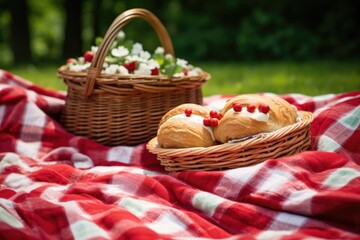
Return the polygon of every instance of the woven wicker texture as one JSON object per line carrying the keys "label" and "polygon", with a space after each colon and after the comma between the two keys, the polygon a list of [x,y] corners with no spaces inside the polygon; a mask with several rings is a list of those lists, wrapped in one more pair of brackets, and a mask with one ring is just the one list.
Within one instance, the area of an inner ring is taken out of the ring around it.
{"label": "woven wicker texture", "polygon": [[150,152],[157,154],[157,158],[165,168],[166,171],[172,172],[200,170],[219,170],[235,168],[259,163],[265,160],[288,156],[304,151],[310,146],[310,124],[313,118],[312,113],[303,111],[300,111],[302,117],[300,122],[282,128],[267,134],[262,135],[260,134],[253,138],[235,143],[228,143],[207,147],[185,148],[179,149],[165,149],[158,146],[156,136],[146,145]]}
{"label": "woven wicker texture", "polygon": [[69,132],[90,138],[105,145],[133,145],[146,142],[156,135],[158,124],[162,116],[171,109],[183,103],[193,103],[202,104],[202,96],[201,87],[211,76],[205,72],[195,76],[174,77],[162,76],[153,76],[106,74],[100,73],[106,56],[113,41],[122,28],[132,20],[138,18],[146,20],[154,29],[166,53],[174,54],[173,45],[165,28],[156,16],[147,10],[143,9],[132,9],[124,12],[115,19],[107,31],[102,42],[93,58],[90,68],[85,72],[77,72],[68,70],[66,65],[59,67],[58,76],[64,79],[64,83],[68,86],[68,93],[64,110],[61,117],[61,123]]}

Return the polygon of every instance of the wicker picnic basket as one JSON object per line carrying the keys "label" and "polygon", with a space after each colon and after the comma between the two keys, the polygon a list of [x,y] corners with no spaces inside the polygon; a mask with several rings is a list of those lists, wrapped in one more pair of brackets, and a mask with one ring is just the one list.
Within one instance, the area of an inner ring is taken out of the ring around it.
{"label": "wicker picnic basket", "polygon": [[146,142],[156,135],[158,124],[161,118],[168,110],[182,103],[193,103],[202,104],[203,97],[201,87],[210,77],[209,73],[203,72],[196,76],[171,77],[159,75],[155,76],[108,74],[101,73],[105,57],[118,33],[131,20],[137,18],[146,20],[154,29],[165,52],[174,56],[173,45],[165,28],[154,14],[144,9],[132,9],[124,12],[115,19],[107,31],[102,42],[93,58],[89,70],[85,72],[69,71],[65,64],[58,69],[58,76],[63,79],[68,88],[66,103],[60,120],[62,124],[68,131],[78,135],[85,136],[105,145],[134,145]]}
{"label": "wicker picnic basket", "polygon": [[301,116],[301,120],[296,123],[266,134],[259,134],[252,138],[239,142],[221,144],[208,147],[181,148],[179,149],[166,149],[159,147],[156,137],[149,141],[147,147],[149,151],[157,155],[157,158],[165,168],[165,170],[170,172],[202,170],[220,170],[229,169],[251,165],[270,159],[293,155],[301,152],[307,149],[310,144],[310,124],[313,118],[312,112],[300,111]]}

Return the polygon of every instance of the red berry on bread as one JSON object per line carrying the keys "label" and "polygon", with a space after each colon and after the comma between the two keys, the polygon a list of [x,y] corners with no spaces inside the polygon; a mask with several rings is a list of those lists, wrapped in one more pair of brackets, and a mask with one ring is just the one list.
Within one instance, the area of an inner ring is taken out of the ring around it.
{"label": "red berry on bread", "polygon": [[255,112],[256,107],[254,107],[256,106],[251,104],[247,106],[247,111],[251,113]]}
{"label": "red berry on bread", "polygon": [[185,111],[184,111],[186,116],[189,117],[190,117],[192,113],[192,109],[188,108],[186,108]]}
{"label": "red berry on bread", "polygon": [[210,120],[210,124],[212,127],[216,127],[218,125],[218,121],[220,121],[216,118],[211,118]]}
{"label": "red berry on bread", "polygon": [[270,108],[267,104],[261,103],[258,108],[260,112],[261,112],[265,114],[267,114],[270,110]]}
{"label": "red berry on bread", "polygon": [[209,112],[211,118],[217,118],[218,116],[218,112],[214,110],[211,110],[210,113]]}
{"label": "red berry on bread", "polygon": [[239,103],[233,103],[232,106],[234,111],[237,112],[241,112],[242,110],[242,105]]}
{"label": "red berry on bread", "polygon": [[204,118],[203,121],[204,126],[211,126],[210,119],[211,118]]}

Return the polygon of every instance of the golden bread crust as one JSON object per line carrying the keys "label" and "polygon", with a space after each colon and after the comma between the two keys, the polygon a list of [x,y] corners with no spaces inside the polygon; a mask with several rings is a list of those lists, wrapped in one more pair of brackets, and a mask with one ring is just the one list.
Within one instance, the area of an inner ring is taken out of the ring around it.
{"label": "golden bread crust", "polygon": [[157,136],[157,140],[160,146],[164,148],[176,148],[199,147],[206,147],[214,145],[216,141],[212,133],[210,133],[209,130],[212,132],[212,129],[207,128],[201,123],[192,121],[182,118],[172,118],[172,117],[180,114],[184,114],[184,110],[188,108],[192,110],[192,114],[199,116],[203,118],[209,117],[210,110],[204,106],[193,104],[182,104],[166,113],[163,117],[160,122]]}
{"label": "golden bread crust", "polygon": [[189,108],[192,109],[192,113],[203,117],[209,117],[209,109],[203,106],[196,104],[188,103],[184,103],[186,104],[182,104],[172,109],[165,114],[162,118],[159,124],[159,126],[160,126],[171,117],[176,115],[184,113],[185,109]]}
{"label": "golden bread crust", "polygon": [[[214,133],[217,140],[222,143],[228,142],[230,140],[237,139],[256,134],[266,132],[270,132],[285,126],[290,125],[296,122],[297,114],[297,110],[290,104],[282,98],[275,96],[263,96],[252,94],[243,94],[245,95],[240,95],[233,98],[228,101],[221,112],[223,117],[219,122],[218,126],[214,128]],[[241,104],[243,108],[249,105],[253,105],[257,107],[261,104],[267,104],[270,108],[268,121],[259,121],[240,113],[240,114],[229,110],[233,108],[233,103],[237,103]]]}

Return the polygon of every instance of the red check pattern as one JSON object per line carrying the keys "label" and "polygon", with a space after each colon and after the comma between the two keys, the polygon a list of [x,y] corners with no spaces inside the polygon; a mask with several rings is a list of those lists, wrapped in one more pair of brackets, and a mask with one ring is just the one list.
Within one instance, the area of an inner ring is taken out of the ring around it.
{"label": "red check pattern", "polygon": [[[299,94],[280,95],[299,109],[313,112],[315,117],[311,127],[311,146],[309,150],[293,156],[268,160],[257,165],[230,170],[209,172],[202,171],[171,174],[165,172],[155,157],[147,151],[144,144],[132,147],[125,146],[109,147],[98,144],[84,137],[75,136],[67,132],[58,121],[67,94],[61,92],[44,89],[8,72],[0,70],[0,239],[201,239],[360,239],[360,91],[311,97]],[[219,95],[205,98],[205,104],[216,109],[230,96]]]}

